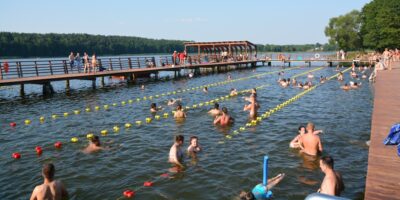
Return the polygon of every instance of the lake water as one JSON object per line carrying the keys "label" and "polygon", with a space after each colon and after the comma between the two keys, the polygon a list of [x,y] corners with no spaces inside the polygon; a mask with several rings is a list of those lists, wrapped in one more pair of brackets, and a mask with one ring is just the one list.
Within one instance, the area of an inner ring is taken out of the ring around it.
{"label": "lake water", "polygon": [[[145,81],[145,90],[141,90],[140,86],[112,80],[108,81],[107,86],[96,90],[89,89],[92,83],[83,81],[71,82],[72,90],[66,94],[62,92],[65,84],[60,82],[53,85],[58,93],[48,98],[34,94],[42,89],[38,86],[30,86],[25,89],[32,94],[25,98],[15,97],[16,89],[0,89],[0,199],[28,199],[34,186],[42,183],[41,168],[44,163],[53,162],[56,167],[56,178],[62,180],[68,189],[71,199],[117,199],[122,197],[122,192],[126,189],[137,190],[135,199],[236,199],[241,190],[249,190],[262,181],[262,161],[264,154],[270,157],[269,172],[271,176],[281,172],[286,173],[285,179],[273,189],[274,199],[304,199],[306,195],[317,191],[323,176],[316,161],[311,161],[288,147],[290,140],[296,135],[298,126],[310,121],[325,132],[321,136],[324,147],[324,155],[332,155],[335,160],[335,168],[342,173],[346,187],[343,196],[353,199],[361,199],[364,191],[367,165],[368,148],[364,143],[369,140],[373,92],[367,81],[361,80],[363,84],[360,89],[346,92],[340,89],[340,83],[335,80],[329,81],[262,121],[259,125],[249,128],[230,139],[226,139],[225,135],[248,123],[247,113],[242,111],[245,102],[241,95],[220,102],[221,107],[226,107],[237,122],[229,129],[224,129],[212,125],[213,118],[206,114],[212,105],[206,105],[187,111],[188,118],[182,123],[176,122],[171,116],[172,107],[166,105],[167,98],[182,98],[184,106],[205,102],[228,94],[232,87],[242,90],[267,84],[271,85],[258,90],[258,98],[262,112],[274,107],[302,91],[296,88],[282,88],[277,85],[278,73],[269,74],[258,78],[251,78],[209,87],[209,92],[205,94],[199,89],[164,96],[160,94],[200,86],[226,80],[227,73],[165,81]],[[199,142],[203,149],[197,160],[185,159],[186,170],[176,174],[170,174],[170,178],[159,177],[162,173],[167,173],[170,166],[167,162],[169,148],[173,143],[173,137],[179,133],[185,136],[184,150],[187,148],[189,136],[195,135],[199,137]],[[86,133],[100,134],[100,130],[108,129],[108,134],[101,137],[102,142],[111,145],[111,149],[88,155],[80,152],[87,144]],[[234,79],[275,71],[280,71],[282,67],[259,67],[255,71],[249,70],[233,71],[229,72]],[[152,101],[165,109],[159,113],[162,118],[147,124],[143,121],[150,116],[149,107]],[[286,71],[284,77],[288,78],[315,68],[303,67]],[[334,68],[327,67],[314,72],[315,77],[332,75],[337,73]],[[39,157],[35,153],[34,146],[42,146],[43,154]],[[14,152],[21,152],[22,159],[16,160],[10,156]],[[63,142],[63,148],[57,151],[53,145],[57,141]],[[141,187],[145,181],[154,181],[154,187]],[[70,143],[71,137],[79,137],[79,143]],[[135,123],[138,119],[144,122],[139,128]],[[128,129],[124,128],[126,122],[132,123],[132,127]],[[11,122],[16,122],[17,126],[13,128],[7,125]],[[113,126],[120,126],[119,132],[113,132]],[[30,125],[23,124],[26,119],[33,120]],[[152,100],[143,100],[144,96],[153,96]],[[307,76],[299,76],[298,80],[305,81]],[[170,113],[167,119],[162,117],[164,112]],[[39,122],[40,115],[45,117],[44,123]],[[304,180],[318,182],[314,184],[306,184]],[[81,110],[79,115],[72,114],[74,110]],[[108,111],[103,108],[104,104],[110,105]],[[52,119],[52,114],[58,114],[58,119]],[[91,107],[90,113],[85,111],[85,107]],[[351,79],[346,72],[345,81]],[[100,111],[95,111],[95,106],[100,106]],[[69,112],[69,116],[64,117],[63,112]],[[127,105],[120,105],[123,100]],[[135,100],[141,98],[140,103]]]}

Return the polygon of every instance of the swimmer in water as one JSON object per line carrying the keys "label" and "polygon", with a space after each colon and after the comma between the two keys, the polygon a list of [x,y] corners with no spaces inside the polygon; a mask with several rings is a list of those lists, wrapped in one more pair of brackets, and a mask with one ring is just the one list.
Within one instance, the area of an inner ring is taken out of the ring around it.
{"label": "swimmer in water", "polygon": [[183,144],[184,140],[184,136],[182,135],[179,135],[175,136],[175,141],[173,145],[171,147],[169,153],[169,157],[168,161],[173,164],[178,166],[179,167],[183,167],[183,156],[184,156],[182,151],[181,148]]}
{"label": "swimmer in water", "polygon": [[346,82],[344,86],[341,86],[341,89],[346,90],[346,91],[351,89],[350,88],[350,87]]}
{"label": "swimmer in water", "polygon": [[[306,127],[305,127],[301,125],[298,129],[298,135],[290,142],[289,147],[292,148],[297,148],[295,149],[299,148],[302,149],[304,148],[300,145],[299,138],[305,134],[306,132]],[[322,133],[324,132],[321,130],[316,130],[312,133],[316,135]]]}
{"label": "swimmer in water", "polygon": [[216,103],[214,104],[214,108],[207,112],[213,116],[216,116],[221,114],[221,110],[219,109],[219,105],[220,104]]}
{"label": "swimmer in water", "polygon": [[197,153],[201,151],[201,148],[199,144],[198,143],[198,137],[194,136],[191,136],[190,139],[190,144],[188,148],[187,149],[188,154],[192,155],[196,155]]}
{"label": "swimmer in water", "polygon": [[65,187],[62,182],[54,179],[55,169],[54,164],[50,163],[48,164],[43,165],[42,171],[42,175],[44,179],[44,180],[43,184],[36,186],[33,191],[31,195],[30,200],[45,200],[50,199],[55,200],[68,199],[68,193]]}
{"label": "swimmer in water", "polygon": [[310,79],[313,79],[314,77],[314,76],[310,71],[307,76],[309,80]]}
{"label": "swimmer in water", "polygon": [[167,105],[169,106],[173,106],[174,105],[178,102],[181,102],[183,100],[180,98],[178,99],[172,99],[168,100],[168,101]]}
{"label": "swimmer in water", "polygon": [[341,73],[340,71],[339,74],[337,78],[338,81],[343,81],[344,80],[343,75],[342,71]]}
{"label": "swimmer in water", "polygon": [[141,85],[141,90],[144,90],[145,88],[145,86],[143,85]]}
{"label": "swimmer in water", "polygon": [[208,88],[206,87],[204,87],[203,90],[204,93],[208,93]]}
{"label": "swimmer in water", "polygon": [[150,112],[154,113],[158,111],[162,110],[162,107],[158,107],[157,109],[156,103],[152,103],[151,105]]}
{"label": "swimmer in water", "polygon": [[223,107],[222,110],[222,114],[216,117],[213,123],[214,123],[214,125],[220,124],[218,125],[225,126],[231,124],[234,122],[234,119],[228,115],[228,111],[226,107]]}
{"label": "swimmer in water", "polygon": [[292,81],[292,86],[294,86],[294,88],[297,84],[297,82],[295,78],[293,78]]}
{"label": "swimmer in water", "polygon": [[304,147],[302,150],[302,152],[311,156],[315,156],[322,152],[323,150],[322,144],[320,138],[317,134],[313,134],[314,132],[314,127],[315,127],[313,123],[308,123],[306,127],[306,130],[307,132],[299,138],[299,142],[302,147]]}
{"label": "swimmer in water", "polygon": [[176,109],[177,109],[174,115],[174,118],[186,118],[186,114],[183,110],[181,105],[178,105]]}
{"label": "swimmer in water", "polygon": [[[267,186],[265,188],[265,192],[266,194],[268,190],[270,190],[280,182],[282,181],[285,176],[285,174],[283,173],[281,173],[274,177],[275,178],[268,179],[267,184]],[[256,200],[255,196],[254,195],[251,191],[249,192],[241,191],[240,196],[239,194],[239,199],[242,200]]]}
{"label": "swimmer in water", "polygon": [[230,91],[230,96],[234,96],[238,95],[238,93],[236,89],[234,88],[233,87]]}
{"label": "swimmer in water", "polygon": [[229,74],[227,78],[227,80],[232,80],[232,76]]}
{"label": "swimmer in water", "polygon": [[355,83],[350,84],[350,88],[353,89],[357,89],[361,86],[361,82],[359,85],[357,82],[353,82]]}
{"label": "swimmer in water", "polygon": [[286,87],[288,86],[288,81],[286,79],[282,79],[280,82],[280,85],[285,88]]}
{"label": "swimmer in water", "polygon": [[87,154],[91,153],[104,149],[101,145],[99,137],[96,135],[95,135],[90,139],[89,144],[89,145],[82,151]]}
{"label": "swimmer in water", "polygon": [[256,99],[256,95],[252,95],[249,100],[250,100],[250,104],[249,105],[245,105],[243,109],[243,111],[250,111],[249,115],[251,119],[253,119],[257,117],[257,112],[260,107],[260,106],[257,101]]}

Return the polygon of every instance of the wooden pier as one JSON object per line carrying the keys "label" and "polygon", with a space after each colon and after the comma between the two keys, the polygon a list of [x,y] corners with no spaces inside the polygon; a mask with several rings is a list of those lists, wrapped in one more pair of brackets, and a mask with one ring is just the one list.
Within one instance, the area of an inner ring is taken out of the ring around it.
{"label": "wooden pier", "polygon": [[392,70],[379,71],[376,82],[374,86],[375,90],[374,105],[372,117],[370,145],[369,152],[365,196],[365,200],[389,200],[400,199],[400,158],[397,154],[397,145],[384,145],[383,142],[387,136],[392,125],[396,123],[400,123],[400,62],[395,62]]}

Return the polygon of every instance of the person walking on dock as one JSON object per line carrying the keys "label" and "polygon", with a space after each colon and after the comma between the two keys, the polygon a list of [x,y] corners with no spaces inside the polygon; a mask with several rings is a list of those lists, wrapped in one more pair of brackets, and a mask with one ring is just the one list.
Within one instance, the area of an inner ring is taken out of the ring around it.
{"label": "person walking on dock", "polygon": [[173,66],[177,64],[177,59],[178,55],[177,51],[174,51],[172,56],[173,62]]}
{"label": "person walking on dock", "polygon": [[81,58],[79,53],[77,53],[74,59],[74,64],[76,68],[77,66],[78,72],[80,72],[81,64]]}

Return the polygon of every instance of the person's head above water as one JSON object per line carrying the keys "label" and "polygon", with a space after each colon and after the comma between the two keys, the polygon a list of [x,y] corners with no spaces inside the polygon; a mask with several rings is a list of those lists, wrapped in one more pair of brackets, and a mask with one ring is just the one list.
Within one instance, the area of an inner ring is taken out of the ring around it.
{"label": "person's head above water", "polygon": [[325,171],[327,167],[329,169],[334,169],[334,161],[332,157],[330,156],[322,156],[320,159],[320,167],[322,171]]}
{"label": "person's head above water", "polygon": [[315,127],[313,123],[309,122],[307,125],[306,130],[310,132],[313,132]]}
{"label": "person's head above water", "polygon": [[156,109],[156,103],[152,103],[151,106],[152,109]]}
{"label": "person's head above water", "polygon": [[214,109],[219,109],[219,104],[217,103],[214,104]]}
{"label": "person's head above water", "polygon": [[195,146],[197,146],[198,145],[197,140],[198,142],[198,137],[196,136],[191,136],[190,139],[190,145]]}
{"label": "person's head above water", "polygon": [[95,144],[94,145],[99,147],[101,144],[100,145],[100,140],[98,136],[96,135],[91,138],[91,143]]}
{"label": "person's head above water", "polygon": [[222,110],[223,113],[226,114],[228,113],[228,111],[226,107],[223,107]]}
{"label": "person's head above water", "polygon": [[183,144],[184,140],[184,136],[182,135],[176,135],[175,138],[175,142],[179,144]]}
{"label": "person's head above water", "polygon": [[49,164],[44,164],[42,169],[42,173],[43,177],[49,180],[53,180],[55,172],[55,168],[53,164],[51,163],[47,163]]}
{"label": "person's head above water", "polygon": [[300,127],[299,125],[298,132],[301,133],[305,133],[306,129],[305,126],[301,125]]}
{"label": "person's head above water", "polygon": [[182,105],[179,104],[179,106],[178,104],[176,109],[178,110],[182,110]]}

